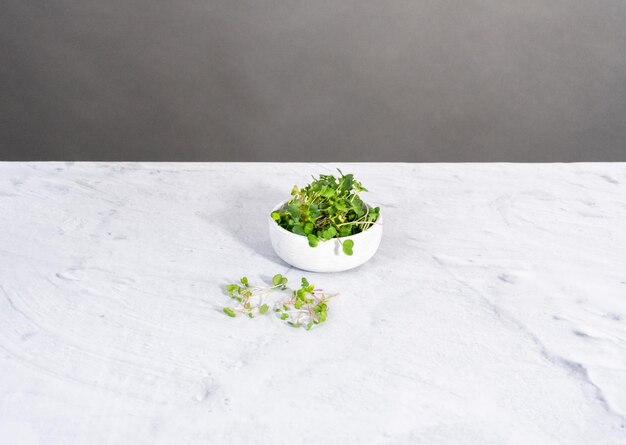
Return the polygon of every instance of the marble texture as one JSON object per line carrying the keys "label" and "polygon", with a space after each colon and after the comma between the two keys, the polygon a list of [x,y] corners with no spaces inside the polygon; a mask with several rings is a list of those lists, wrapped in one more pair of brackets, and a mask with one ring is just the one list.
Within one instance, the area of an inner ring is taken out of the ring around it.
{"label": "marble texture", "polygon": [[[176,444],[199,443],[291,444],[364,443],[417,444],[626,444],[626,164],[337,164],[346,172],[353,172],[370,190],[365,199],[382,207],[386,229],[377,256],[358,269],[336,274],[303,273],[287,266],[273,254],[267,234],[266,212],[311,174],[332,171],[331,164],[0,163],[0,444]],[[245,274],[255,282],[277,273],[296,281],[303,275],[322,288],[341,293],[330,305],[328,323],[310,332],[289,328],[275,318],[229,319],[220,310],[229,300],[219,287]]]}

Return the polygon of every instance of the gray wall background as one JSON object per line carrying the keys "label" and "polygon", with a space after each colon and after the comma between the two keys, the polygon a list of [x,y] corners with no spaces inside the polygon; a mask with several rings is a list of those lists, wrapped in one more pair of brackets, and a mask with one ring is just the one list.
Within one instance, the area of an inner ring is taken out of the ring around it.
{"label": "gray wall background", "polygon": [[0,160],[67,160],[424,161],[626,161],[626,1],[599,0],[328,0],[145,0],[3,0],[0,7]]}

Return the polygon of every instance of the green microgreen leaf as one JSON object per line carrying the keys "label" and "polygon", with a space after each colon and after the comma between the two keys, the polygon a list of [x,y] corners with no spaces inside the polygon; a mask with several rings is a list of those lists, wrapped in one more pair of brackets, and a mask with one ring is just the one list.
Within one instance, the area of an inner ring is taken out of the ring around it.
{"label": "green microgreen leaf", "polygon": [[230,317],[236,317],[236,313],[235,312],[232,308],[226,307],[224,309],[223,307],[223,312]]}
{"label": "green microgreen leaf", "polygon": [[240,286],[236,284],[231,284],[226,287],[227,291],[231,297],[235,297],[235,295],[239,292],[240,288]]}
{"label": "green microgreen leaf", "polygon": [[325,186],[322,190],[320,194],[322,196],[326,198],[329,198],[335,196],[336,192],[336,191],[334,188]]}
{"label": "green microgreen leaf", "polygon": [[336,227],[330,226],[326,231],[326,232],[328,239],[332,239],[333,238],[337,235],[337,230],[334,228]]}
{"label": "green microgreen leaf", "polygon": [[280,274],[275,274],[272,279],[272,283],[277,286],[281,284],[283,279],[283,276]]}
{"label": "green microgreen leaf", "polygon": [[307,235],[308,241],[310,247],[316,247],[318,244],[318,238],[314,235],[312,234]]}
{"label": "green microgreen leaf", "polygon": [[353,255],[353,249],[354,243],[351,239],[343,241],[342,245],[342,249],[345,254],[348,255]]}

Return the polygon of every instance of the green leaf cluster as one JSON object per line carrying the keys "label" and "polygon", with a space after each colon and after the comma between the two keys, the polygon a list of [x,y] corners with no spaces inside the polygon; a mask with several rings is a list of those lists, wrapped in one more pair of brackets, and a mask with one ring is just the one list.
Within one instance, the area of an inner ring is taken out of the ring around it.
{"label": "green leaf cluster", "polygon": [[331,296],[324,294],[321,290],[316,290],[314,285],[309,283],[307,279],[303,277],[301,281],[301,286],[298,290],[293,290],[291,298],[276,308],[276,311],[282,320],[286,320],[289,325],[293,327],[304,327],[308,331],[315,325],[325,322],[327,318],[327,303]]}
{"label": "green leaf cluster", "polygon": [[276,289],[284,289],[288,279],[279,274],[273,277],[274,287],[263,288],[250,285],[247,277],[242,277],[238,283],[228,284],[225,289],[231,297],[239,303],[237,307],[227,307],[223,308],[223,312],[230,317],[237,317],[237,311],[253,319],[256,315],[268,313],[269,305],[263,303],[261,297]]}
{"label": "green leaf cluster", "polygon": [[[364,231],[377,221],[380,213],[379,207],[372,208],[366,205],[357,193],[368,190],[355,180],[352,174],[343,174],[338,168],[339,176],[327,175],[320,175],[309,184],[301,189],[296,186],[291,191],[292,198],[281,208],[271,213],[271,217],[275,220],[277,224],[293,233],[307,237],[309,246],[316,247],[320,241],[326,241],[336,238],[341,239]],[[342,250],[347,255],[353,255],[354,241],[345,239],[342,243]]]}
{"label": "green leaf cluster", "polygon": [[262,298],[273,291],[287,291],[287,296],[274,304],[274,311],[281,320],[285,321],[292,327],[303,327],[307,330],[318,324],[325,322],[327,318],[328,302],[333,295],[326,294],[323,290],[317,289],[304,276],[301,280],[300,289],[288,289],[286,285],[289,280],[280,274],[272,276],[272,286],[266,287],[252,286],[246,277],[242,277],[239,282],[227,285],[226,290],[231,297],[239,303],[236,307],[224,307],[223,312],[230,317],[236,317],[238,312],[251,318],[268,313],[270,307],[267,303],[263,303]]}

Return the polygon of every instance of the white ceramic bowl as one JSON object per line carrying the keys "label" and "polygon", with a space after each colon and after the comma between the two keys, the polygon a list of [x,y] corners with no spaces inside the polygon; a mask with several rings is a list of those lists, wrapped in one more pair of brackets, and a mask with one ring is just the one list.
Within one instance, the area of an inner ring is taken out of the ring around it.
{"label": "white ceramic bowl", "polygon": [[[377,221],[368,229],[355,235],[340,238],[342,242],[348,239],[354,240],[353,255],[349,256],[343,253],[341,244],[337,238],[327,241],[320,240],[316,247],[309,247],[307,237],[295,234],[281,227],[270,216],[271,212],[268,212],[268,218],[270,238],[273,249],[279,257],[289,264],[300,269],[313,272],[336,272],[348,270],[359,266],[371,259],[378,249],[382,237],[383,225],[383,218],[381,213]],[[273,208],[272,212],[279,209],[286,203],[282,202]]]}

